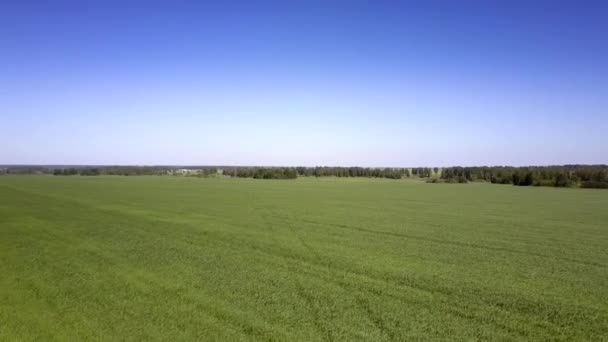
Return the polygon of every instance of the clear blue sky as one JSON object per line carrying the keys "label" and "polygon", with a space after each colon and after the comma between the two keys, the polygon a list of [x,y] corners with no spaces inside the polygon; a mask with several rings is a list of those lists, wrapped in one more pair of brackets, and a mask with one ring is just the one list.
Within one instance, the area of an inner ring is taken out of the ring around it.
{"label": "clear blue sky", "polygon": [[118,1],[4,1],[0,2],[0,164],[138,164],[412,166],[561,164],[566,163],[608,163],[608,2],[512,1],[240,1],[191,1],[140,2]]}

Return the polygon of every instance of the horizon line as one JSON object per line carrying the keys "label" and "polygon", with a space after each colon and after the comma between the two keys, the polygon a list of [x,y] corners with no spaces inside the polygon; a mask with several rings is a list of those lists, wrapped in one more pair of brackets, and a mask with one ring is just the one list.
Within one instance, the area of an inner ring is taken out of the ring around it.
{"label": "horizon line", "polygon": [[316,165],[312,166],[308,165],[233,165],[211,164],[0,164],[0,167],[44,167],[48,168],[53,167],[191,167],[198,168],[221,167],[238,167],[279,168],[283,167],[294,168],[302,167],[309,168],[323,167],[336,168],[385,168],[393,169],[402,168],[406,169],[417,168],[439,168],[462,167],[512,167],[516,168],[529,167],[549,167],[572,166],[608,166],[608,164],[600,163],[573,163],[571,164],[558,164],[514,165],[503,164],[501,165],[449,165],[440,166],[436,165],[416,166],[363,166],[351,165],[347,166],[333,165]]}

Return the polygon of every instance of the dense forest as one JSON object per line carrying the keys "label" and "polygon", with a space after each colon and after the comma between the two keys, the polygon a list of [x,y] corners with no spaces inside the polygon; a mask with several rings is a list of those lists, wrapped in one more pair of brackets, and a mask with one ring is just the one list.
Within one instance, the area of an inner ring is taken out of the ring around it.
{"label": "dense forest", "polygon": [[608,165],[565,165],[563,166],[543,166],[521,167],[452,167],[442,169],[441,175],[440,179],[446,182],[456,182],[465,183],[471,181],[485,181],[498,184],[511,184],[519,186],[548,186],[563,187],[578,186],[586,188],[608,188]]}
{"label": "dense forest", "polygon": [[118,175],[127,176],[154,175],[168,175],[194,177],[232,177],[262,179],[294,179],[298,177],[360,177],[398,179],[405,178],[421,178],[433,183],[464,183],[480,181],[498,184],[511,184],[519,186],[544,186],[565,187],[608,188],[608,165],[564,165],[562,166],[542,166],[516,167],[500,166],[431,168],[427,167],[409,168],[328,167],[262,167],[234,166],[79,166],[0,166],[0,174],[46,174],[58,176],[76,176]]}

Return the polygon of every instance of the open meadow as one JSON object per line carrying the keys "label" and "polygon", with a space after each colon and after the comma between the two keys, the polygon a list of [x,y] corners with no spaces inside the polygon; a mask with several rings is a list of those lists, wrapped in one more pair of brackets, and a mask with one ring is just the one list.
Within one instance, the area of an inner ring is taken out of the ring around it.
{"label": "open meadow", "polygon": [[408,180],[305,178],[294,180],[265,180],[218,178],[100,176],[96,177],[0,176],[0,340],[256,340],[309,341],[324,340],[487,339],[603,340],[608,337],[608,191],[483,184],[432,184]]}

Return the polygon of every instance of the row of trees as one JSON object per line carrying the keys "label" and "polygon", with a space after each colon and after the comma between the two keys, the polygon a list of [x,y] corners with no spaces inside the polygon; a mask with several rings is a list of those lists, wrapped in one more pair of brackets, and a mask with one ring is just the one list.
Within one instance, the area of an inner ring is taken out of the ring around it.
{"label": "row of trees", "polygon": [[0,174],[19,174],[23,175],[34,174],[71,175],[154,175],[171,174],[176,167],[160,166],[6,166],[4,167],[0,167]]}
{"label": "row of trees", "polygon": [[589,188],[608,188],[608,165],[564,165],[562,166],[545,166],[517,167],[499,166],[430,168],[426,167],[414,168],[375,168],[353,167],[228,167],[202,166],[184,166],[179,168],[168,166],[76,166],[56,167],[34,166],[8,166],[0,167],[0,174],[51,174],[59,176],[81,175],[85,176],[110,175],[136,176],[141,175],[180,175],[201,177],[218,176],[222,174],[226,176],[262,179],[293,179],[299,176],[312,177],[364,177],[398,179],[405,177],[415,177],[429,179],[434,182],[456,182],[465,183],[471,181],[484,181],[499,184],[512,184],[520,186],[553,186],[560,187],[577,186]]}
{"label": "row of trees", "polygon": [[4,166],[0,168],[0,175],[7,174],[19,174],[24,175],[43,174],[47,174],[51,172],[49,168],[41,166]]}
{"label": "row of trees", "polygon": [[376,168],[352,167],[244,167],[185,166],[180,168],[165,166],[67,166],[63,167],[13,167],[0,169],[1,173],[32,174],[51,174],[59,176],[84,175],[88,176],[105,175],[137,176],[142,175],[182,175],[200,177],[205,177],[218,174],[218,170],[223,170],[223,174],[227,176],[266,179],[291,179],[299,176],[312,177],[359,177],[380,178],[399,179],[403,177],[412,177],[427,178],[439,174],[439,168]]}
{"label": "row of trees", "polygon": [[[305,167],[302,166],[293,168],[272,168],[250,167],[227,167],[223,169],[223,174],[229,176],[237,177],[260,178],[265,178],[261,175],[267,174],[267,178],[296,178],[297,176],[310,177],[360,177],[377,178],[400,179],[404,177],[412,177],[427,178],[439,175],[441,170],[437,167],[433,168],[424,167],[416,168],[377,168],[355,167],[320,167]],[[285,172],[290,174],[284,177],[280,176]],[[276,177],[272,176],[275,172],[278,176]],[[295,177],[291,170],[295,170]]]}
{"label": "row of trees", "polygon": [[409,169],[401,168],[375,168],[353,167],[295,167],[299,176],[316,177],[326,177],[330,176],[337,177],[359,177],[382,178],[399,179],[403,177],[409,177],[410,173]]}
{"label": "row of trees", "polygon": [[[131,176],[156,175],[175,175],[198,176],[204,177],[212,175],[218,174],[218,167],[201,167],[179,168],[164,166],[100,166],[96,167],[82,166],[77,167],[58,167],[42,169],[34,169],[37,171],[27,173],[48,174],[52,174],[58,176],[71,176],[76,175],[87,176],[108,175]],[[18,172],[11,169],[11,173],[15,173],[26,174],[22,171]]]}
{"label": "row of trees", "polygon": [[432,169],[427,167],[422,167],[424,168],[412,168],[412,174],[421,178],[428,178],[438,174],[440,170],[436,167]]}
{"label": "row of trees", "polygon": [[441,173],[441,179],[450,182],[486,181],[499,184],[511,184],[521,186],[551,186],[560,187],[579,186],[589,188],[608,188],[608,166],[604,165],[566,165],[562,166],[506,167],[456,167],[444,168]]}
{"label": "row of trees", "polygon": [[295,168],[287,167],[229,167],[223,169],[223,174],[227,176],[244,178],[265,179],[293,179],[297,178],[297,172]]}
{"label": "row of trees", "polygon": [[100,167],[76,167],[54,168],[51,171],[52,174],[58,176],[69,176],[78,175],[87,176],[110,175],[132,176],[149,175],[161,175],[170,174],[173,169],[165,167],[131,166],[102,166]]}

